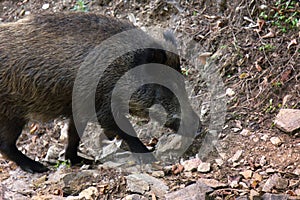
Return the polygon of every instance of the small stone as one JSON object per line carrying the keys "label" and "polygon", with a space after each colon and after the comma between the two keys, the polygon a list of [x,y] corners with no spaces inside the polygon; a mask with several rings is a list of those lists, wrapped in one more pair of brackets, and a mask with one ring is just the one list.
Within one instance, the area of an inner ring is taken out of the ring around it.
{"label": "small stone", "polygon": [[202,164],[201,162],[197,169],[198,172],[204,173],[209,172],[211,168],[211,164],[209,163],[203,162]]}
{"label": "small stone", "polygon": [[235,162],[239,160],[243,153],[243,150],[238,150],[234,155],[233,157],[228,160],[228,161],[233,162]]}
{"label": "small stone", "polygon": [[271,137],[270,140],[273,145],[280,146],[282,143],[281,139],[278,137]]}
{"label": "small stone", "polygon": [[222,183],[214,179],[212,179],[200,178],[199,181],[203,183],[212,188],[218,188],[225,187],[228,185],[223,183]]}
{"label": "small stone", "polygon": [[147,200],[147,198],[137,194],[132,194],[127,196],[123,199],[121,200]]}
{"label": "small stone", "polygon": [[227,94],[230,98],[231,97],[235,95],[235,91],[233,89],[229,88],[227,88],[226,91],[226,96]]}
{"label": "small stone", "polygon": [[293,173],[297,175],[300,175],[300,168],[296,168]]}
{"label": "small stone", "polygon": [[258,7],[262,10],[264,10],[268,8],[268,6],[267,5],[263,4]]}
{"label": "small stone", "polygon": [[255,143],[259,142],[259,138],[258,137],[254,137],[253,140],[254,144]]}
{"label": "small stone", "polygon": [[32,13],[29,11],[25,11],[24,15],[30,15]]}
{"label": "small stone", "polygon": [[212,188],[208,187],[205,183],[203,183],[200,181],[199,181],[194,184],[188,186],[182,189],[165,195],[165,199],[168,200],[180,200],[184,199],[195,200],[206,199],[206,194],[213,191]]}
{"label": "small stone", "polygon": [[258,173],[254,173],[253,176],[252,176],[254,180],[261,182],[262,180],[262,176]]}
{"label": "small stone", "polygon": [[300,128],[300,109],[281,109],[276,117],[274,121],[276,126],[280,129],[285,132],[290,133]]}
{"label": "small stone", "polygon": [[43,10],[47,10],[50,6],[50,4],[48,3],[44,4],[43,4],[42,8]]}
{"label": "small stone", "polygon": [[134,175],[130,175],[126,177],[127,183],[127,191],[135,193],[144,194],[145,192],[150,190],[150,186],[149,185],[146,181],[136,177]]}
{"label": "small stone", "polygon": [[243,188],[248,189],[249,188],[246,183],[242,182],[239,182],[239,186],[241,186]]}
{"label": "small stone", "polygon": [[237,167],[241,164],[238,162],[233,162],[232,166],[235,167]]}
{"label": "small stone", "polygon": [[258,198],[260,195],[258,192],[252,189],[250,191],[250,200],[254,200]]}
{"label": "small stone", "polygon": [[267,168],[266,171],[266,173],[271,174],[269,173],[274,173],[276,171],[272,168]]}
{"label": "small stone", "polygon": [[266,159],[265,155],[264,157],[263,155],[260,159],[259,165],[260,163],[261,166],[265,166],[267,162]]}
{"label": "small stone", "polygon": [[246,129],[243,129],[240,133],[240,135],[245,136],[245,137],[250,135],[251,131],[250,133],[250,130]]}
{"label": "small stone", "polygon": [[250,170],[246,170],[242,172],[239,173],[246,179],[250,179],[252,176],[253,172]]}
{"label": "small stone", "polygon": [[184,165],[184,170],[187,171],[193,171],[197,169],[198,167],[202,162],[200,159],[196,158],[188,160],[187,160],[182,163],[183,167]]}
{"label": "small stone", "polygon": [[235,180],[231,182],[230,185],[231,188],[238,188],[239,186],[239,182]]}
{"label": "small stone", "polygon": [[277,174],[272,175],[268,180],[267,180],[262,189],[263,192],[271,192],[273,188],[280,189],[285,189],[287,188],[289,183],[288,180],[287,180],[283,178],[279,175]]}
{"label": "small stone", "polygon": [[153,177],[158,177],[156,178],[164,177],[165,173],[164,175],[164,171],[153,171],[152,174]]}
{"label": "small stone", "polygon": [[215,161],[218,166],[222,166],[224,163],[223,159],[215,159]]}
{"label": "small stone", "polygon": [[243,196],[239,196],[234,199],[236,200],[248,200],[248,197],[244,195]]}
{"label": "small stone", "polygon": [[241,129],[239,128],[232,128],[232,131],[235,133],[239,132]]}
{"label": "small stone", "polygon": [[300,196],[300,189],[296,189],[295,192],[296,195],[299,196]]}
{"label": "small stone", "polygon": [[79,197],[82,197],[84,199],[90,200],[94,199],[99,196],[99,192],[97,188],[92,186],[91,186],[79,193]]}
{"label": "small stone", "polygon": [[266,193],[262,196],[262,200],[288,200],[289,196],[290,195],[284,194],[274,194]]}
{"label": "small stone", "polygon": [[161,180],[153,177],[147,174],[132,174],[125,177],[127,181],[127,191],[130,191],[134,193],[138,193],[142,194],[146,192],[151,190],[152,193],[161,198],[166,194],[169,189],[169,187]]}
{"label": "small stone", "polygon": [[268,139],[268,134],[267,136],[266,134],[261,137],[261,138],[263,141],[267,141]]}

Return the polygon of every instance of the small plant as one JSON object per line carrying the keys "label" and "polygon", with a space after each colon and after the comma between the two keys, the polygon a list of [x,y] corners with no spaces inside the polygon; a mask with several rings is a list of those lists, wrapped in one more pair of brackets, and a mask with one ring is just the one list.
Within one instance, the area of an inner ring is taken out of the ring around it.
{"label": "small plant", "polygon": [[86,12],[88,11],[88,7],[87,4],[89,3],[84,1],[86,0],[77,0],[75,5],[73,9],[71,10],[77,11]]}
{"label": "small plant", "polygon": [[265,20],[270,20],[271,24],[279,28],[281,32],[285,33],[286,32],[291,29],[296,29],[299,23],[300,17],[300,12],[298,8],[297,10],[297,0],[278,0],[275,4],[276,8],[273,8],[273,12],[266,13],[265,11],[261,12],[259,16],[261,18]]}
{"label": "small plant", "polygon": [[277,81],[272,84],[273,86],[278,88],[282,87],[282,82],[281,81]]}
{"label": "small plant", "polygon": [[71,165],[70,164],[68,161],[57,161],[57,162],[54,167],[57,169],[61,166],[63,166],[61,165],[68,167],[66,168],[70,168]]}
{"label": "small plant", "polygon": [[261,18],[267,20],[268,19],[268,15],[264,12],[261,12],[259,16]]}
{"label": "small plant", "polygon": [[188,76],[190,71],[190,69],[182,68],[181,70],[182,74],[185,74],[183,75]]}
{"label": "small plant", "polygon": [[273,99],[270,99],[269,101],[269,105],[268,106],[265,110],[266,113],[271,113],[275,111],[276,110],[276,106],[273,105]]}
{"label": "small plant", "polygon": [[276,48],[272,45],[270,44],[266,44],[264,45],[260,47],[259,46],[259,51],[263,51],[268,52],[273,50]]}

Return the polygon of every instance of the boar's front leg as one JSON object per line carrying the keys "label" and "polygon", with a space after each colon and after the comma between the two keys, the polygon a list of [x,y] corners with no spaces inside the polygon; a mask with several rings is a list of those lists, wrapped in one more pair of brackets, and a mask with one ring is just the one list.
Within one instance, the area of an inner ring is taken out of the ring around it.
{"label": "boar's front leg", "polygon": [[0,151],[4,156],[13,161],[18,165],[25,171],[32,173],[37,172],[44,172],[48,170],[44,165],[29,158],[17,149],[16,144],[16,142],[21,133],[23,128],[26,123],[25,121],[17,118],[11,119],[7,119],[4,117],[0,117]]}
{"label": "boar's front leg", "polygon": [[138,153],[138,158],[141,162],[146,163],[150,163],[155,161],[156,159],[155,158],[149,149],[142,143],[140,139],[136,136],[135,131],[127,117],[121,114],[117,115],[115,115],[115,119],[110,121],[118,121],[120,126],[125,130],[122,130],[116,123],[110,124],[110,127],[104,126],[104,131],[107,132],[111,131],[114,132],[127,143],[129,148],[131,152],[136,153]]}
{"label": "boar's front leg", "polygon": [[71,164],[73,165],[82,163],[85,164],[91,164],[94,162],[91,160],[89,160],[81,157],[77,155],[78,148],[80,141],[80,137],[75,126],[75,124],[73,118],[70,119],[70,120],[68,132],[68,142],[65,154],[65,158],[70,160]]}

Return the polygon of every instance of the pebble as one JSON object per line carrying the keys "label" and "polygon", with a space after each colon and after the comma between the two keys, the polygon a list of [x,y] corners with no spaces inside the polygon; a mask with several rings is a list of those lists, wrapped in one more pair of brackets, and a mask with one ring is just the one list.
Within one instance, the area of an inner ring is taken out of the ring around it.
{"label": "pebble", "polygon": [[226,91],[226,95],[227,95],[231,97],[235,95],[235,91],[232,89],[231,88],[227,88]]}
{"label": "pebble", "polygon": [[197,171],[203,173],[209,172],[211,168],[211,164],[209,163],[204,162],[202,163],[198,166]]}
{"label": "pebble", "polygon": [[48,3],[44,4],[43,4],[42,8],[43,10],[47,10],[50,6],[50,4]]}
{"label": "pebble", "polygon": [[235,162],[239,160],[243,153],[243,150],[239,150],[234,154],[235,155],[228,160],[228,161],[233,162]]}
{"label": "pebble", "polygon": [[250,170],[246,170],[242,172],[239,173],[246,179],[250,179],[252,176],[253,172]]}
{"label": "pebble", "polygon": [[281,139],[278,137],[271,137],[270,140],[273,145],[280,146],[282,143]]}
{"label": "pebble", "polygon": [[240,133],[240,135],[245,136],[245,137],[250,135],[251,131],[250,133],[250,130],[246,129],[243,129]]}

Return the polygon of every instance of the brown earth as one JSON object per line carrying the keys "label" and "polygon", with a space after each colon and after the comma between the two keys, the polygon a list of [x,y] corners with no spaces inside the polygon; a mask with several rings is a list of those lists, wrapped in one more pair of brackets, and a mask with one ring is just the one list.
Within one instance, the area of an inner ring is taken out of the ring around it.
{"label": "brown earth", "polygon": [[[190,184],[200,177],[212,178],[223,182],[228,183],[246,169],[250,169],[255,172],[265,172],[269,167],[291,182],[287,188],[279,190],[273,189],[273,193],[286,193],[295,195],[295,191],[300,189],[299,173],[300,169],[300,144],[299,131],[289,134],[284,133],[273,126],[273,121],[280,108],[289,108],[300,109],[300,55],[300,5],[299,1],[272,0],[267,2],[262,0],[254,1],[247,0],[241,1],[208,1],[204,0],[196,1],[151,1],[146,0],[132,1],[105,1],[95,0],[86,2],[86,7],[81,9],[121,18],[135,19],[138,26],[150,27],[160,27],[174,30],[183,58],[189,42],[197,44],[199,49],[199,54],[207,52],[217,55],[214,61],[226,89],[230,88],[235,92],[228,96],[228,100],[225,124],[219,139],[219,149],[225,162],[222,166],[212,164],[212,172],[205,174],[194,173],[192,178],[183,173],[176,175],[166,175],[164,178],[173,191]],[[63,0],[43,1],[38,0],[8,1],[1,0],[0,5],[0,22],[15,21],[30,13],[71,11],[77,3],[73,0]],[[19,141],[19,146],[29,157],[43,159],[50,145],[57,142],[59,136],[60,128],[50,123],[41,125],[36,134],[29,134],[29,130],[25,130]],[[201,103],[207,97],[209,92],[204,82],[199,76],[199,72],[190,60],[183,59],[182,67],[190,84],[194,88],[192,96]],[[226,199],[233,199],[241,193],[250,189],[254,189],[260,192],[260,182],[257,186],[249,185],[247,190],[240,190],[231,188],[216,190],[214,196]],[[17,169],[13,163],[0,158],[0,180],[3,181],[9,177],[9,171]],[[239,150],[243,150],[242,160],[237,163],[226,162]],[[122,189],[108,191],[107,198],[116,198],[124,195],[119,192],[126,192]],[[270,137],[279,137],[283,142],[279,145],[275,145],[270,142]],[[47,190],[37,190],[37,194],[53,194],[53,190],[48,188]],[[251,132],[246,135],[238,134],[245,128]],[[204,120],[204,131],[207,131],[209,123]],[[265,181],[271,174],[263,173]],[[42,8],[45,3],[49,3],[49,8]],[[200,106],[195,106],[196,111],[200,111]],[[110,187],[115,188],[119,187],[117,183]],[[265,163],[260,162],[265,156]]]}

